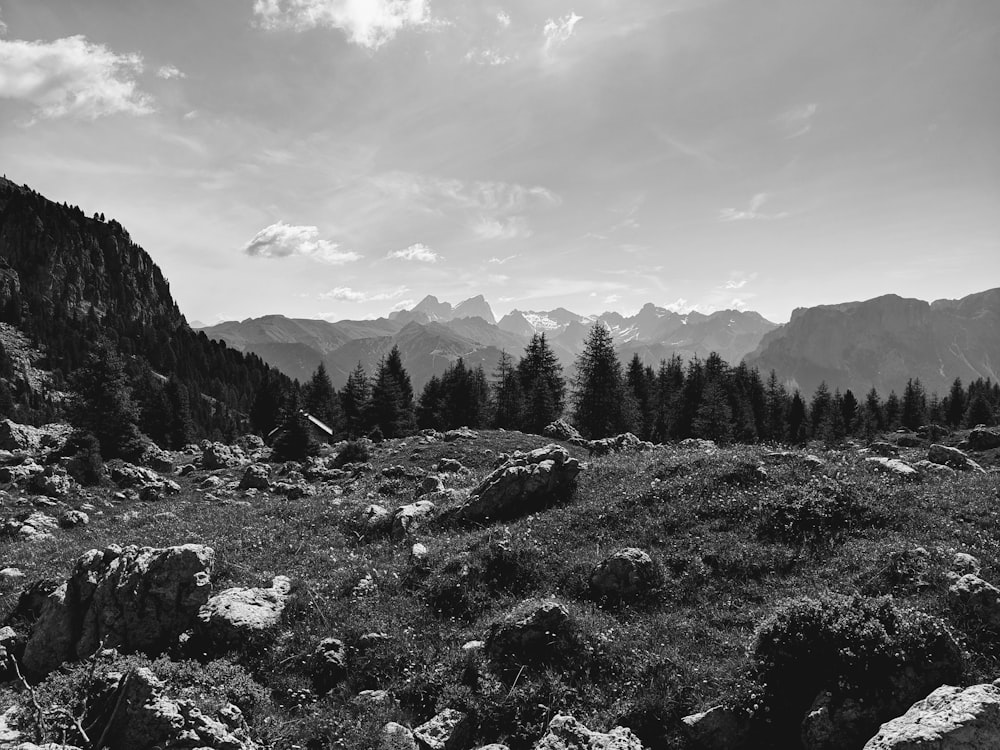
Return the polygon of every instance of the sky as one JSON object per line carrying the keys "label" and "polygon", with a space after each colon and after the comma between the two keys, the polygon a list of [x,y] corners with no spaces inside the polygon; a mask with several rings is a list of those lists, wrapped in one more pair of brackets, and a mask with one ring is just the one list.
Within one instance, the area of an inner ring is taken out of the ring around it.
{"label": "sky", "polygon": [[929,300],[958,297],[1000,285],[1000,3],[995,0],[216,0],[0,0],[0,171],[52,198],[119,220],[162,268],[185,315],[206,323],[271,314],[332,319],[376,317],[433,295],[453,303],[483,293],[499,316],[512,309],[634,312],[647,301],[676,310],[750,309],[783,323],[794,308],[895,294]]}

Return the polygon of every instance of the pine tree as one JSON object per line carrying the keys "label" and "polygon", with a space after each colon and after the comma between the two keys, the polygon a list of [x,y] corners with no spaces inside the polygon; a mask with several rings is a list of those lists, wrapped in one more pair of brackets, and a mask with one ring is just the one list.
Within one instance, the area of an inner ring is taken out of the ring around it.
{"label": "pine tree", "polygon": [[320,362],[316,370],[303,390],[303,401],[306,412],[323,422],[337,434],[342,428],[343,419],[340,401],[329,377],[324,363]]}
{"label": "pine tree", "polygon": [[167,436],[168,445],[173,449],[180,449],[193,440],[194,428],[191,414],[189,397],[187,388],[176,378],[172,378],[168,381],[165,391],[171,410],[171,420]]}
{"label": "pine tree", "polygon": [[886,430],[896,430],[900,425],[901,406],[899,398],[893,389],[889,394],[884,403],[883,412],[884,426]]}
{"label": "pine tree", "polygon": [[652,368],[644,366],[639,356],[636,352],[630,361],[626,371],[626,381],[636,409],[635,430],[643,440],[652,440],[656,419],[655,398],[656,378]]}
{"label": "pine tree", "polygon": [[862,433],[867,441],[871,441],[879,433],[885,429],[885,419],[881,400],[875,388],[873,386],[866,396],[861,418],[862,426]]}
{"label": "pine tree", "polygon": [[786,431],[786,415],[788,408],[788,396],[786,388],[778,379],[776,371],[771,369],[765,389],[765,404],[766,418],[765,439],[778,442],[784,439]]}
{"label": "pine tree", "polygon": [[576,376],[573,395],[574,423],[583,435],[592,439],[618,434],[632,429],[635,417],[635,406],[626,384],[621,365],[614,348],[613,339],[609,330],[600,322],[596,322],[591,329],[584,347],[576,362]]}
{"label": "pine tree", "polygon": [[787,422],[788,426],[788,442],[794,444],[799,444],[805,441],[806,436],[807,413],[805,403],[801,396],[800,392],[796,389],[793,395],[789,408],[788,418]]}
{"label": "pine tree", "polygon": [[851,390],[847,389],[843,395],[841,406],[841,414],[844,426],[845,434],[854,434],[857,427],[860,416],[860,409],[859,404],[855,396]]}
{"label": "pine tree", "polygon": [[955,378],[951,386],[946,402],[945,414],[948,426],[955,428],[962,424],[966,408],[966,403],[965,392],[960,378]]}
{"label": "pine tree", "polygon": [[908,380],[904,390],[901,411],[901,425],[908,430],[915,430],[926,423],[926,395],[919,378]]}
{"label": "pine tree", "polygon": [[339,393],[345,427],[350,438],[355,438],[365,434],[368,428],[367,419],[367,407],[370,397],[371,390],[368,377],[360,360],[356,367],[349,375],[346,383]]}
{"label": "pine tree", "polygon": [[547,425],[561,417],[564,408],[566,385],[562,373],[562,367],[548,344],[544,333],[533,335],[517,365],[517,373],[524,401],[523,420],[520,428],[526,432],[540,434]]}
{"label": "pine tree", "polygon": [[823,380],[817,387],[810,404],[810,434],[817,437],[820,435],[820,427],[828,416],[828,412],[832,405],[832,396],[826,383]]}
{"label": "pine tree", "polygon": [[971,428],[981,424],[990,426],[994,423],[992,411],[990,404],[984,392],[980,391],[973,396],[969,402],[964,419],[965,426]]}
{"label": "pine tree", "polygon": [[250,420],[253,427],[260,435],[267,436],[280,424],[286,410],[289,393],[285,380],[272,370],[257,389],[250,411]]}
{"label": "pine tree", "polygon": [[679,417],[680,401],[682,397],[684,384],[683,362],[679,355],[673,354],[669,361],[662,360],[657,373],[656,388],[656,411],[654,433],[654,439],[659,442],[664,442],[674,435],[674,429]]}
{"label": "pine tree", "polygon": [[504,350],[501,354],[497,367],[493,374],[492,391],[492,427],[510,429],[520,425],[522,421],[523,408],[523,396],[519,379],[511,356]]}
{"label": "pine tree", "polygon": [[371,397],[367,407],[369,424],[385,438],[393,438],[411,434],[416,428],[416,419],[409,377],[402,368],[397,347],[393,347],[389,357],[385,358],[380,362],[371,390]]}
{"label": "pine tree", "polygon": [[305,461],[308,457],[317,455],[320,447],[312,437],[308,421],[300,406],[299,394],[293,392],[288,408],[272,446],[272,454],[274,458],[283,461]]}
{"label": "pine tree", "polygon": [[97,345],[82,367],[75,372],[72,381],[75,394],[70,403],[69,415],[72,423],[78,430],[93,434],[99,442],[102,456],[106,459],[122,457],[128,460],[137,460],[143,449],[141,437],[138,427],[138,410],[133,401],[122,358],[108,344]]}
{"label": "pine tree", "polygon": [[715,380],[709,380],[702,391],[702,400],[698,406],[693,424],[693,432],[696,437],[712,440],[718,444],[724,444],[730,441],[732,437],[732,414],[723,385]]}

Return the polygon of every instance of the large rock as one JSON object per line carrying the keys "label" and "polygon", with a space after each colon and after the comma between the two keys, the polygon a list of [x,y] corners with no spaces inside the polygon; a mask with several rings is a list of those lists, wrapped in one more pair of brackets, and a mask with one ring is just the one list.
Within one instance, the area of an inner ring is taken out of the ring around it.
{"label": "large rock", "polygon": [[421,745],[431,750],[461,750],[465,748],[473,727],[468,715],[455,709],[448,708],[413,730],[413,735]]}
{"label": "large rock", "polygon": [[867,457],[864,461],[865,467],[872,470],[889,474],[905,479],[911,480],[918,479],[921,474],[914,467],[902,460],[895,458],[890,458],[882,456]]}
{"label": "large rock", "polygon": [[976,462],[972,460],[962,451],[958,449],[938,444],[932,444],[928,450],[927,460],[938,464],[945,465],[960,471],[975,471],[981,473],[985,473],[983,469]]}
{"label": "large rock", "polygon": [[44,467],[37,463],[33,459],[26,457],[21,457],[24,459],[19,463],[7,465],[0,467],[0,483],[19,482],[29,480],[34,476],[41,473],[45,470]]}
{"label": "large rock", "polygon": [[77,560],[68,580],[48,596],[27,643],[23,661],[25,669],[33,676],[44,676],[66,661],[85,658],[102,646],[129,652],[139,651],[152,655],[159,654],[195,623],[199,610],[208,600],[215,551],[203,545],[188,544],[169,548],[110,547],[104,550],[90,550]]}
{"label": "large rock", "polygon": [[116,461],[109,464],[110,478],[119,487],[123,489],[130,488],[140,489],[150,485],[160,485],[165,481],[155,470],[145,467],[140,467],[124,461]]}
{"label": "large rock", "polygon": [[78,484],[67,474],[66,470],[55,466],[49,466],[41,473],[33,475],[29,483],[29,488],[38,493],[56,499],[65,499],[79,490]]}
{"label": "large rock", "polygon": [[393,516],[391,531],[393,539],[399,540],[417,532],[421,528],[432,518],[436,510],[436,505],[431,500],[422,500],[398,508]]}
{"label": "large rock", "polygon": [[9,520],[4,524],[3,531],[5,536],[15,537],[24,541],[38,541],[51,538],[53,533],[58,527],[58,520],[40,511],[34,511]]}
{"label": "large rock", "polygon": [[269,466],[265,464],[256,463],[247,467],[238,486],[239,490],[255,489],[260,490],[268,490],[270,486],[270,478],[271,470]]}
{"label": "large rock", "polygon": [[73,430],[69,425],[61,424],[50,424],[39,427],[19,424],[8,419],[0,420],[0,449],[12,451],[20,450],[30,452],[37,452],[46,448],[59,448],[64,444]]}
{"label": "large rock", "polygon": [[485,651],[492,659],[504,661],[512,657],[518,660],[531,659],[547,660],[558,656],[568,648],[576,646],[576,627],[566,607],[555,599],[527,600],[516,607],[499,621],[493,624],[485,642]]}
{"label": "large rock", "polygon": [[953,607],[970,615],[984,625],[994,628],[1000,627],[1000,589],[994,586],[973,573],[964,574],[948,588],[948,599]]}
{"label": "large rock", "polygon": [[876,735],[865,744],[864,750],[993,750],[1000,746],[1000,688],[993,684],[980,684],[964,688],[945,685],[933,691],[930,695],[916,703],[903,715],[883,724]]}
{"label": "large rock", "polygon": [[259,746],[249,738],[247,727],[239,709],[229,704],[220,709],[217,718],[206,715],[189,700],[173,700],[166,695],[166,687],[149,668],[140,668],[124,674],[109,674],[105,679],[110,682],[104,702],[110,707],[116,706],[105,736],[108,750],[151,750],[164,747],[175,748],[189,747],[201,750],[256,750]]}
{"label": "large rock", "polygon": [[957,473],[954,469],[949,466],[923,459],[912,464],[912,466],[920,472],[923,477],[929,477],[945,479],[949,479],[955,477]]}
{"label": "large rock", "polygon": [[379,741],[378,750],[418,750],[418,745],[412,731],[408,728],[395,722],[389,722],[383,727]]}
{"label": "large rock", "polygon": [[511,458],[485,478],[470,494],[469,498],[458,511],[458,517],[463,520],[477,522],[515,517],[541,509],[570,491],[581,466],[562,446],[551,444],[527,453],[515,453]]}
{"label": "large rock", "polygon": [[643,744],[630,729],[618,726],[606,733],[602,733],[590,730],[570,715],[557,714],[549,723],[546,734],[535,745],[533,750],[643,750]]}
{"label": "large rock", "polygon": [[654,445],[650,442],[641,440],[630,431],[616,436],[588,441],[586,445],[591,453],[598,456],[623,452],[638,452],[652,449]]}
{"label": "large rock", "polygon": [[273,637],[280,624],[282,615],[291,587],[291,581],[286,576],[275,576],[270,587],[255,587],[251,588],[233,587],[212,596],[198,613],[199,625],[199,635],[205,639],[211,648],[223,651],[227,649],[240,646],[259,647]]}
{"label": "large rock", "polygon": [[576,428],[563,419],[559,419],[543,428],[543,434],[548,437],[569,442],[569,441],[582,440],[582,435]]}
{"label": "large rock", "polygon": [[973,450],[979,451],[988,450],[1000,447],[1000,430],[977,427],[970,431],[968,438],[969,447]]}
{"label": "large rock", "polygon": [[315,649],[310,659],[310,673],[314,691],[321,694],[327,692],[347,676],[348,658],[347,648],[343,642],[336,638],[330,637],[322,640]]}
{"label": "large rock", "polygon": [[201,447],[202,452],[201,463],[203,469],[210,470],[238,467],[248,461],[246,454],[240,447],[227,445],[219,442],[211,442],[206,440],[202,442]]}
{"label": "large rock", "polygon": [[597,596],[615,600],[626,601],[635,599],[648,594],[656,584],[657,577],[655,565],[647,553],[637,548],[626,548],[616,552],[605,559],[592,571],[590,578],[590,589]]}

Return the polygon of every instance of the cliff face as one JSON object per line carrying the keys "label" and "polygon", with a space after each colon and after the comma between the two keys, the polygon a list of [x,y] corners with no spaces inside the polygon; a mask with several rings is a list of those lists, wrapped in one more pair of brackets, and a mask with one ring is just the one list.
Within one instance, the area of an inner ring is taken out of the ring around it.
{"label": "cliff face", "polygon": [[908,378],[919,378],[928,390],[943,394],[957,376],[965,383],[980,377],[996,379],[1000,366],[1000,288],[953,300],[942,300],[932,303],[889,295],[861,302],[796,309],[788,324],[764,336],[756,350],[745,359],[765,373],[774,368],[782,379],[810,394],[824,379],[831,388],[852,389],[857,395],[875,386],[883,395],[894,389],[900,393]]}

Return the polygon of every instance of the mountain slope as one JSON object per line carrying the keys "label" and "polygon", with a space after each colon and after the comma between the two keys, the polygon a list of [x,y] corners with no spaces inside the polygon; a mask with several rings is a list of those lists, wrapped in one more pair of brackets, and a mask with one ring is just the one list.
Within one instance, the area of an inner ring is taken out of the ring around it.
{"label": "mountain slope", "polygon": [[64,378],[82,363],[93,343],[104,337],[125,354],[143,361],[159,374],[176,377],[193,393],[200,393],[215,400],[192,399],[193,416],[202,435],[216,428],[228,431],[235,428],[235,412],[247,413],[259,385],[268,375],[268,368],[255,356],[245,356],[190,329],[170,293],[168,283],[150,256],[132,241],[127,231],[118,222],[96,215],[90,219],[78,208],[56,203],[25,187],[0,179],[0,317],[16,326],[47,351],[47,367]]}
{"label": "mountain slope", "polygon": [[933,303],[888,295],[864,301],[796,309],[789,323],[765,336],[756,350],[746,357],[746,362],[766,372],[773,368],[786,382],[810,393],[824,379],[831,388],[851,389],[858,394],[874,387],[883,395],[892,390],[901,392],[908,378],[919,378],[928,390],[944,394],[956,376],[966,383],[979,377],[996,379],[1000,369],[1000,289],[993,289],[956,300],[940,300]]}

